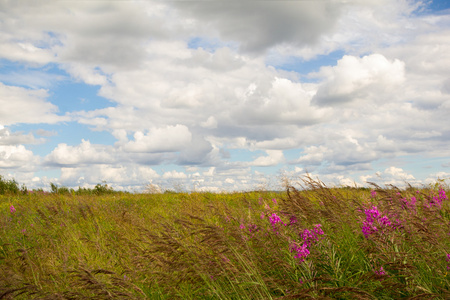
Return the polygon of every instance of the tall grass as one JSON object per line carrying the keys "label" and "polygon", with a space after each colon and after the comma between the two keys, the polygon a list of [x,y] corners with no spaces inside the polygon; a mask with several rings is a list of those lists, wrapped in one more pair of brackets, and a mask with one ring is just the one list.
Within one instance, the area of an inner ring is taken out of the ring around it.
{"label": "tall grass", "polygon": [[327,188],[320,182],[306,179],[302,191],[289,186],[285,193],[258,192],[227,194],[198,193],[142,194],[108,193],[37,193],[0,195],[0,298],[5,299],[401,299],[445,299],[450,297],[448,274],[450,267],[450,222],[448,189],[438,185],[425,188],[400,190],[394,187],[382,188],[374,185],[373,189]]}

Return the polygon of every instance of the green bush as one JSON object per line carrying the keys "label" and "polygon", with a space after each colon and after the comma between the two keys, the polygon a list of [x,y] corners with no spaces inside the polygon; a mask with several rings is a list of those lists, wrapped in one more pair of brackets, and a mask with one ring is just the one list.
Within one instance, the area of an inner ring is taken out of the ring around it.
{"label": "green bush", "polygon": [[[0,194],[20,194],[18,193],[22,190],[19,187],[18,183],[13,179],[8,180],[3,177],[0,174]],[[24,189],[26,192],[26,186],[25,188],[21,188]]]}

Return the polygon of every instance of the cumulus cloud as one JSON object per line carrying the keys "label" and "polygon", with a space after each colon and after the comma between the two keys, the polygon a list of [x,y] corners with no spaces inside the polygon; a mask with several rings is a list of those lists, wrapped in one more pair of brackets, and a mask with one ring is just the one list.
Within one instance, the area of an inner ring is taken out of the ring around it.
{"label": "cumulus cloud", "polygon": [[399,187],[403,187],[409,184],[413,185],[417,185],[420,181],[416,179],[413,175],[406,172],[401,168],[397,167],[391,166],[380,172],[380,170],[373,175],[366,176],[362,179],[366,182],[374,182],[380,185],[391,185]]}
{"label": "cumulus cloud", "polygon": [[5,169],[13,169],[23,167],[28,163],[32,163],[33,157],[33,152],[26,149],[23,145],[11,146],[0,145],[0,168]]}
{"label": "cumulus cloud", "polygon": [[380,103],[381,102],[392,101],[392,99],[386,99],[386,93],[390,91],[394,88],[398,88],[404,81],[404,72],[405,64],[398,60],[390,61],[380,54],[373,54],[360,58],[349,56],[345,56],[339,60],[336,67],[322,67],[318,75],[326,79],[326,83],[321,85],[313,99],[314,103],[320,105],[337,105],[348,102],[370,100]]}
{"label": "cumulus cloud", "polygon": [[22,132],[12,132],[7,128],[1,125],[0,126],[0,145],[8,145],[29,144],[34,144],[41,143],[44,141],[41,139],[36,139],[32,133],[25,134]]}
{"label": "cumulus cloud", "polygon": [[139,191],[150,180],[157,179],[161,176],[157,172],[150,167],[144,166],[129,165],[117,163],[119,164],[111,165],[104,164],[93,167],[88,165],[80,165],[73,167],[65,167],[61,168],[61,177],[56,181],[60,184],[71,187],[75,187],[79,186],[86,187],[91,187],[98,183],[106,182],[116,189],[132,191]]}
{"label": "cumulus cloud", "polygon": [[171,179],[186,179],[187,177],[187,175],[186,174],[182,172],[172,171],[167,171],[169,172],[165,172],[162,176],[162,178],[166,179],[170,178]]}
{"label": "cumulus cloud", "polygon": [[264,167],[277,165],[283,162],[284,160],[284,156],[282,151],[280,150],[266,150],[267,156],[261,156],[257,158],[252,162],[251,161],[251,165],[256,166]]}
{"label": "cumulus cloud", "polygon": [[187,126],[177,124],[174,126],[168,126],[164,128],[157,128],[151,129],[145,134],[140,131],[135,132],[134,136],[134,140],[129,142],[123,146],[123,149],[128,152],[148,152],[152,153],[165,152],[175,152],[184,149],[191,141],[192,135]]}
{"label": "cumulus cloud", "polygon": [[82,140],[81,144],[77,146],[70,146],[64,143],[58,145],[46,158],[46,162],[49,164],[54,164],[62,166],[73,166],[87,164],[103,164],[115,162],[114,161],[111,153],[112,151],[111,147],[106,146],[102,145],[93,145],[87,140]]}
{"label": "cumulus cloud", "polygon": [[2,109],[0,111],[0,119],[3,125],[8,125],[18,123],[54,123],[66,120],[68,119],[66,117],[57,115],[58,107],[47,101],[48,96],[48,92],[43,89],[33,90],[20,87],[4,85],[4,84],[0,82],[0,105]]}
{"label": "cumulus cloud", "polygon": [[284,78],[280,78],[274,77],[271,82],[263,82],[257,85],[252,82],[243,98],[244,102],[243,105],[237,106],[233,112],[240,124],[295,124],[301,126],[309,125],[320,122],[326,113],[326,110],[316,108],[311,106],[311,93],[305,90],[300,83],[296,83]]}

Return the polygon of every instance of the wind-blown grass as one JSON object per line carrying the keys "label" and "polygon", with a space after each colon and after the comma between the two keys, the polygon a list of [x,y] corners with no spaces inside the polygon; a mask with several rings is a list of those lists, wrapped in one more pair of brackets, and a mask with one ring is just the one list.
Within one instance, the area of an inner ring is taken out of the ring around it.
{"label": "wind-blown grass", "polygon": [[450,297],[448,274],[450,267],[450,221],[448,191],[438,185],[426,188],[401,190],[394,187],[382,188],[374,185],[374,189],[328,188],[318,181],[305,180],[305,190],[297,190],[291,187],[284,193],[259,192],[227,194],[198,193],[142,194],[108,194],[40,193],[0,195],[0,298],[5,299],[329,299],[443,299]]}

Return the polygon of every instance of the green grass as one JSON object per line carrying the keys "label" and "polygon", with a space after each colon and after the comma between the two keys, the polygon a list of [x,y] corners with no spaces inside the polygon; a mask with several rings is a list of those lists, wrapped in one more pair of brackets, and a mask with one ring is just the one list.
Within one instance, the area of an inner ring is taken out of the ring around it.
{"label": "green grass", "polygon": [[[441,206],[429,204],[445,190],[438,185],[417,190],[412,188],[405,190],[376,188],[376,196],[371,195],[370,189],[343,188],[326,188],[320,182],[306,181],[306,190],[300,191],[290,188],[284,193],[258,192],[226,194],[200,193],[137,194],[115,193],[108,189],[97,188],[98,192],[79,192],[57,189],[52,193],[8,193],[0,196],[0,299],[445,299],[450,297],[447,254],[450,250],[450,200],[444,200]],[[361,229],[367,220],[366,210],[374,206],[391,224],[374,223],[378,228],[366,237]],[[292,245],[302,246],[304,241],[301,235],[306,229],[314,231],[320,223],[323,234],[318,233],[309,240],[308,255],[300,259],[295,257]],[[415,207],[404,204],[414,196],[417,200]],[[275,213],[283,223],[270,223]]]}

